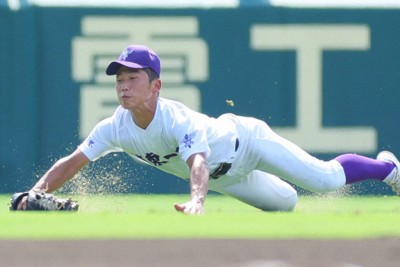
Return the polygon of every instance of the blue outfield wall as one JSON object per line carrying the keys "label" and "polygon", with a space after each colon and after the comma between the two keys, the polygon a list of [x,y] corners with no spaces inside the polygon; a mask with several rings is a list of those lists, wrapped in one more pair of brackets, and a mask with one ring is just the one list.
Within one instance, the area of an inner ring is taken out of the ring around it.
{"label": "blue outfield wall", "polygon": [[[26,6],[18,11],[11,11],[8,7],[0,5],[0,104],[0,192],[10,192],[28,189],[57,159],[73,151],[98,120],[112,114],[117,104],[113,86],[113,78],[104,74],[105,66],[130,43],[142,43],[153,47],[161,56],[163,67],[163,96],[179,100],[193,108],[213,116],[228,112],[264,119],[278,132],[311,153],[327,160],[340,153],[353,152],[373,157],[382,149],[388,149],[399,155],[400,110],[398,106],[400,77],[400,9],[302,9],[243,4],[241,8],[137,8],[133,9],[111,8],[73,8]],[[136,163],[124,155],[110,155],[90,165],[87,172],[97,180],[96,170],[123,177],[130,182],[129,192],[154,193],[175,193],[188,192],[188,183]],[[353,192],[386,194],[390,192],[386,186],[373,183],[364,183]],[[225,100],[233,100],[234,106],[227,105]]]}

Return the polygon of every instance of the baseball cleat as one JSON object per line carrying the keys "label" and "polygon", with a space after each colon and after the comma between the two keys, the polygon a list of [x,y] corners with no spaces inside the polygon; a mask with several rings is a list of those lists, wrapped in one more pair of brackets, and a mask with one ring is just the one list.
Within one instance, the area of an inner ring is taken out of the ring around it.
{"label": "baseball cleat", "polygon": [[394,154],[388,151],[382,151],[377,155],[377,159],[380,160],[388,162],[392,162],[395,166],[394,174],[389,176],[383,180],[386,183],[391,186],[393,191],[399,196],[400,196],[400,163],[399,161]]}

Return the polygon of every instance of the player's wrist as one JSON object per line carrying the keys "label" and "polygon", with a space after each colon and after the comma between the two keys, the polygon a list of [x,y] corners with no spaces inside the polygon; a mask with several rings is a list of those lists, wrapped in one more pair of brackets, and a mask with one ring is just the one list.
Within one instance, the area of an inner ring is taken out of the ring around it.
{"label": "player's wrist", "polygon": [[203,195],[192,195],[191,200],[193,203],[200,204],[204,204],[205,198],[205,196]]}

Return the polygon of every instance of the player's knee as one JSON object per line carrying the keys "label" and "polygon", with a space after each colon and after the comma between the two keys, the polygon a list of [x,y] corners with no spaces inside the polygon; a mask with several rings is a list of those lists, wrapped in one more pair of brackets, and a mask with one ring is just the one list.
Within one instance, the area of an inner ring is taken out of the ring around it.
{"label": "player's knee", "polygon": [[274,212],[290,212],[294,210],[296,205],[298,201],[298,196],[296,191],[292,191],[294,192],[290,195],[280,199],[279,202],[273,203],[266,203],[266,204],[259,207],[261,210],[269,212],[273,211]]}
{"label": "player's knee", "polygon": [[292,211],[294,210],[296,205],[297,205],[298,200],[298,196],[296,191],[292,196],[288,199],[286,207],[286,211]]}

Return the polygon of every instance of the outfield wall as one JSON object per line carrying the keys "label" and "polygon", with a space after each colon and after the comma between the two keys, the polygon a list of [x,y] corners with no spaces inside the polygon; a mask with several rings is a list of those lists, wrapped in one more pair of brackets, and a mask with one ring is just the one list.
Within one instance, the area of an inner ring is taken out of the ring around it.
{"label": "outfield wall", "polygon": [[[261,118],[271,125],[276,131],[317,156],[327,159],[344,152],[355,152],[374,157],[379,150],[388,149],[400,155],[399,137],[400,61],[400,10],[396,7],[379,8],[373,5],[368,8],[309,6],[305,8],[293,7],[261,1],[222,1],[219,6],[193,4],[184,8],[176,4],[161,7],[150,1],[147,7],[135,6],[128,8],[118,5],[99,8],[88,4],[83,7],[50,6],[46,1],[32,1],[35,5],[28,5],[26,1],[0,1],[0,126],[0,192],[9,192],[29,188],[55,160],[72,151],[89,132],[96,122],[112,113],[117,104],[113,87],[113,79],[104,74],[105,66],[130,43],[145,43],[159,52],[163,65],[163,96],[179,100],[193,108],[213,116],[228,112]],[[187,192],[187,184],[173,177],[134,163],[123,155],[111,155],[105,159],[91,165],[91,171],[97,168],[131,179],[140,178],[129,191],[152,193]],[[368,183],[361,191],[365,193],[387,192],[386,186],[373,191]],[[104,170],[101,166],[110,161],[112,167]],[[226,104],[226,100],[233,100],[234,107]]]}

